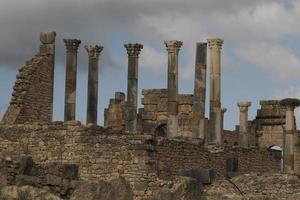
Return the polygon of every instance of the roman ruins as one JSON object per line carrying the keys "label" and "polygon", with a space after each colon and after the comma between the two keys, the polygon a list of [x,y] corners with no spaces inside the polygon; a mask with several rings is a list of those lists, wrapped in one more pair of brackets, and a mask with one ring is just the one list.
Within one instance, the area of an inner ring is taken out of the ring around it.
{"label": "roman ruins", "polygon": [[[99,45],[85,46],[88,58],[87,118],[86,125],[76,120],[76,100],[77,54],[81,40],[69,38],[64,39],[66,50],[65,104],[64,122],[52,120],[55,47],[55,32],[44,32],[39,35],[41,43],[38,54],[28,61],[19,70],[10,103],[0,125],[0,156],[11,155],[30,155],[37,165],[48,164],[54,162],[67,165],[74,164],[78,167],[78,178],[89,181],[100,180],[106,181],[116,177],[122,177],[130,186],[135,200],[152,196],[170,181],[174,181],[179,174],[190,174],[192,170],[200,171],[208,184],[215,178],[219,179],[249,172],[283,172],[289,174],[300,174],[300,155],[299,136],[295,121],[294,109],[300,105],[300,100],[287,98],[282,100],[260,100],[261,108],[257,110],[257,116],[252,120],[248,120],[248,111],[252,102],[245,101],[237,103],[239,110],[240,122],[233,131],[224,130],[224,115],[227,109],[222,107],[221,94],[221,51],[224,41],[220,38],[212,38],[196,44],[194,94],[178,94],[178,67],[179,51],[183,44],[180,40],[165,40],[168,79],[166,89],[142,89],[142,108],[137,108],[139,56],[144,46],[138,43],[129,43],[124,45],[128,57],[127,94],[119,91],[115,92],[115,97],[110,99],[107,108],[98,108],[98,73],[103,47]],[[104,109],[104,126],[97,125],[97,109]],[[209,91],[209,116],[205,117],[206,91]],[[283,148],[283,169],[281,169],[281,153],[270,148],[275,145]],[[207,71],[210,72],[209,85],[206,84]],[[207,60],[210,60],[209,70],[207,68]]]}

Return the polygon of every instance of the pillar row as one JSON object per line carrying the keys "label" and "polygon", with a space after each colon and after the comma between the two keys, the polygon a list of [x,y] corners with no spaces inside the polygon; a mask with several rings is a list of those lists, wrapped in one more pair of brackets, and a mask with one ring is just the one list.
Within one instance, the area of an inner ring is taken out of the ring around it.
{"label": "pillar row", "polygon": [[88,54],[89,59],[88,70],[88,83],[87,104],[87,124],[92,123],[97,124],[98,96],[98,78],[99,80],[98,69],[99,57],[101,52],[103,49],[103,47],[98,45],[92,45],[88,46],[84,46]]}
{"label": "pillar row", "polygon": [[66,47],[66,70],[65,91],[65,103],[64,120],[67,121],[71,120],[75,120],[76,100],[76,89],[77,69],[77,54],[78,48],[81,42],[80,40],[76,39],[64,39],[64,40]]}
{"label": "pillar row", "polygon": [[168,53],[168,106],[167,133],[167,137],[171,138],[174,137],[178,137],[178,84],[178,56],[181,45],[182,47],[182,43],[181,41],[173,40],[168,40],[163,42],[165,43]]}
{"label": "pillar row", "polygon": [[144,45],[136,43],[134,44],[130,43],[123,46],[127,49],[128,59],[128,80],[127,91],[126,118],[126,130],[132,132],[136,132],[137,130],[137,108],[138,88],[138,59],[140,52]]}

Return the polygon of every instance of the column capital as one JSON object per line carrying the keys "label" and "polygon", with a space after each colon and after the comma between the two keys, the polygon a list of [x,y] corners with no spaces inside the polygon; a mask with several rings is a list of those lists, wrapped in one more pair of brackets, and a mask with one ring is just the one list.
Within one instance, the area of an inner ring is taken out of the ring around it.
{"label": "column capital", "polygon": [[222,48],[222,46],[224,42],[224,40],[220,38],[209,38],[211,39],[207,39],[209,49],[214,49],[221,50]]}
{"label": "column capital", "polygon": [[65,44],[66,46],[67,52],[77,52],[79,46],[81,42],[81,40],[75,39],[64,39]]}
{"label": "column capital", "polygon": [[176,40],[166,40],[164,42],[166,47],[167,47],[168,54],[169,53],[177,53],[183,44],[183,42]]}
{"label": "column capital", "polygon": [[126,48],[128,56],[131,57],[138,57],[140,53],[141,49],[143,49],[143,45],[138,43],[127,43],[129,44],[124,44],[125,49]]}
{"label": "column capital", "polygon": [[284,98],[286,99],[282,99],[279,103],[281,104],[279,105],[282,105],[288,108],[293,110],[294,108],[300,106],[300,100],[295,98]]}
{"label": "column capital", "polygon": [[84,47],[87,52],[90,59],[96,59],[98,58],[100,54],[103,49],[103,46],[97,45],[85,45]]}
{"label": "column capital", "polygon": [[40,42],[43,44],[54,44],[55,42],[56,32],[41,32],[40,35]]}
{"label": "column capital", "polygon": [[246,111],[248,111],[248,107],[252,106],[251,105],[251,102],[247,101],[241,101],[243,102],[238,102],[237,105],[239,108],[241,112]]}

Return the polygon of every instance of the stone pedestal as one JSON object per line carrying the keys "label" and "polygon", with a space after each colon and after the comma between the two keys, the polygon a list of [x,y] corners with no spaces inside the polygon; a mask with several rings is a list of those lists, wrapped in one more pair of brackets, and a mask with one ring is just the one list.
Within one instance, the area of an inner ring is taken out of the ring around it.
{"label": "stone pedestal", "polygon": [[[45,55],[51,58],[52,62],[51,64],[52,66],[50,70],[51,78],[51,92],[52,90],[51,98],[50,102],[51,102],[50,108],[53,112],[53,104],[54,86],[54,76],[55,58],[55,42],[56,32],[41,32],[40,35],[40,41],[42,44],[40,45],[40,49],[39,51],[40,55]],[[52,115],[51,113],[51,119],[49,120],[52,120]]]}
{"label": "stone pedestal", "polygon": [[206,86],[206,82],[207,54],[207,43],[197,43],[196,48],[195,72],[194,89],[194,94],[193,99],[194,97],[193,106],[192,131],[192,136],[193,138],[197,138],[204,139],[205,133],[205,108]]}
{"label": "stone pedestal", "polygon": [[295,146],[298,139],[297,130],[296,132],[295,124],[294,109],[300,105],[300,100],[296,99],[287,98],[280,101],[280,104],[286,107],[286,119],[284,135],[283,159],[283,169],[284,173],[294,173],[295,166],[294,165],[294,156],[296,147]]}
{"label": "stone pedestal", "polygon": [[77,69],[77,51],[81,41],[77,39],[64,39],[64,40],[66,47],[66,54],[67,52],[66,59],[66,70],[65,91],[65,105],[64,120],[66,121],[75,120],[76,100],[76,89]]}
{"label": "stone pedestal", "polygon": [[221,105],[221,79],[220,75],[221,71],[221,51],[223,43],[223,39],[218,38],[214,38],[212,39],[208,39],[208,46],[210,50],[210,66],[211,64],[210,71],[210,100],[209,123],[209,132],[207,140],[207,143],[219,145],[221,145],[222,141],[222,136],[221,138],[222,132],[222,125],[221,121],[222,119],[221,114],[222,116]]}
{"label": "stone pedestal", "polygon": [[137,130],[137,107],[138,87],[138,57],[143,46],[144,45],[136,43],[134,44],[130,43],[123,46],[127,49],[128,59],[128,79],[127,94],[127,98],[126,125],[126,130],[130,132],[136,132]]}
{"label": "stone pedestal", "polygon": [[249,146],[249,138],[248,121],[248,109],[250,105],[251,107],[251,102],[240,102],[236,104],[239,108],[240,112],[240,117],[239,134],[239,145],[244,148],[248,148]]}
{"label": "stone pedestal", "polygon": [[91,45],[89,46],[85,46],[85,48],[88,54],[89,59],[88,74],[88,91],[87,96],[88,94],[87,101],[87,124],[92,123],[97,124],[97,119],[98,99],[98,68],[99,56],[101,52],[103,49],[103,47],[98,45]]}
{"label": "stone pedestal", "polygon": [[182,43],[181,41],[173,40],[164,41],[164,42],[167,48],[168,54],[168,106],[167,133],[167,137],[171,138],[174,137],[178,137],[178,84],[178,56],[181,45],[182,47]]}

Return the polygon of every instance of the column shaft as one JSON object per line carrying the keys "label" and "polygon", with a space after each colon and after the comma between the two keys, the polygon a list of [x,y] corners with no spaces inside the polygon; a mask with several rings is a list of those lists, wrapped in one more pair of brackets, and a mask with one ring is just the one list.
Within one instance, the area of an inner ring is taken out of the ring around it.
{"label": "column shaft", "polygon": [[50,98],[51,105],[48,105],[52,108],[50,108],[51,112],[50,121],[52,120],[53,105],[54,87],[54,77],[55,59],[55,42],[56,32],[44,32],[40,33],[40,40],[42,44],[40,45],[40,49],[39,51],[41,55],[47,55],[51,60],[51,67],[50,71],[51,77],[51,100]]}
{"label": "column shaft", "polygon": [[126,48],[128,56],[128,75],[127,96],[127,105],[126,130],[132,132],[136,132],[137,130],[137,108],[138,88],[138,57],[140,52],[143,47],[143,45],[137,43],[135,44],[128,43],[130,44],[125,44],[124,47]]}
{"label": "column shaft", "polygon": [[216,39],[208,39],[208,44],[210,51],[210,61],[211,65],[210,70],[210,97],[209,128],[209,132],[207,140],[208,143],[212,143],[214,144],[221,145],[222,141],[222,124],[221,119],[222,121],[221,100],[221,79],[220,75],[221,71],[221,50],[223,42],[223,40],[218,38],[214,38]]}
{"label": "column shaft", "polygon": [[207,53],[207,43],[197,43],[196,50],[195,72],[194,89],[193,115],[192,126],[193,138],[197,138],[204,139],[205,131],[205,110],[206,88],[206,77],[207,59],[206,61]]}
{"label": "column shaft", "polygon": [[249,146],[249,138],[248,121],[248,107],[251,106],[251,102],[240,102],[237,104],[240,110],[240,117],[239,134],[239,145],[244,148],[250,147]]}
{"label": "column shaft", "polygon": [[167,137],[178,137],[178,84],[178,56],[179,50],[182,45],[182,41],[171,40],[169,41],[164,41],[165,44],[167,48],[168,54],[168,109],[167,130]]}
{"label": "column shaft", "polygon": [[97,124],[97,120],[98,100],[98,78],[99,80],[98,69],[99,55],[103,48],[104,47],[96,45],[92,46],[93,45],[89,46],[85,46],[85,48],[88,54],[89,58],[88,80],[88,87],[87,108],[87,124],[92,123]]}
{"label": "column shaft", "polygon": [[71,120],[75,120],[76,100],[76,89],[77,69],[77,52],[79,45],[82,41],[75,39],[64,39],[64,41],[66,45],[67,50],[66,61],[66,70],[65,91],[65,105],[64,120],[67,121]]}

